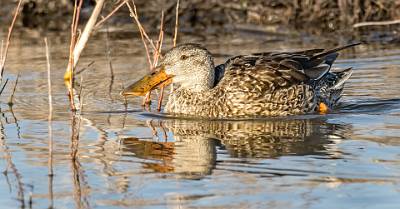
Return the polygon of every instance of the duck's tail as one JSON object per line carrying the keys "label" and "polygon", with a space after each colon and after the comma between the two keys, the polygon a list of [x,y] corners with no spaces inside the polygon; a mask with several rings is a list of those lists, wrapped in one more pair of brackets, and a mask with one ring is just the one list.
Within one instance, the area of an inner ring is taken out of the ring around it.
{"label": "duck's tail", "polygon": [[322,103],[326,105],[330,108],[333,108],[338,102],[341,97],[343,90],[345,82],[349,79],[352,74],[352,68],[348,68],[343,70],[334,72],[330,72],[330,68],[336,59],[338,55],[338,51],[352,47],[361,44],[359,41],[358,43],[354,43],[329,50],[315,54],[310,58],[310,62],[322,62],[321,66],[325,65],[329,66],[325,73],[316,80],[315,81],[317,92],[317,99],[320,104]]}
{"label": "duck's tail", "polygon": [[348,68],[341,71],[334,72],[330,72],[322,79],[317,83],[316,89],[318,89],[317,97],[318,103],[323,103],[329,107],[329,108],[333,108],[338,102],[341,97],[344,88],[344,84],[350,77],[352,73],[352,68]]}

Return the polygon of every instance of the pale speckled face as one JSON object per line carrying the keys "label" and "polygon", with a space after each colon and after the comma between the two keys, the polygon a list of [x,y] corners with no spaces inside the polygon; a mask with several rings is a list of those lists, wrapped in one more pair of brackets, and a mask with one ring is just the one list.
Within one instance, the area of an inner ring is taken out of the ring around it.
{"label": "pale speckled face", "polygon": [[214,65],[212,57],[210,53],[204,48],[199,45],[195,44],[183,44],[169,50],[159,64],[164,66],[165,71],[167,75],[173,76],[172,82],[175,83],[180,84],[181,88],[189,89],[194,91],[198,91],[205,90],[211,88],[214,81]]}

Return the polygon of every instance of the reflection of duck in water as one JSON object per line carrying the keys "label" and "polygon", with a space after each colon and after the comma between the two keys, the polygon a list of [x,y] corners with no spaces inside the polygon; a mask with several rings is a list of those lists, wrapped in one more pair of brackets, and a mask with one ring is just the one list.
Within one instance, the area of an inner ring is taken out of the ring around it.
{"label": "reflection of duck in water", "polygon": [[182,140],[176,138],[174,142],[148,141],[143,140],[133,137],[124,138],[121,140],[123,145],[122,150],[124,152],[134,152],[136,157],[152,160],[144,163],[144,167],[161,173],[176,173],[184,175],[187,178],[191,177],[195,179],[198,175],[202,176],[210,173],[216,160],[216,147],[219,141],[205,138],[198,138],[196,139],[189,137]]}
{"label": "reflection of duck in water", "polygon": [[145,162],[145,167],[152,169],[158,172],[170,172],[180,174],[186,178],[197,178],[210,174],[217,164],[217,150],[226,150],[230,157],[253,158],[273,158],[286,155],[333,155],[338,154],[328,146],[331,142],[329,136],[334,134],[337,139],[342,136],[340,125],[336,125],[327,123],[318,119],[311,120],[307,119],[259,121],[203,121],[181,120],[176,119],[163,121],[168,130],[172,132],[175,142],[148,141],[144,141],[134,138],[126,138],[122,140],[123,148],[123,152],[134,152],[136,157],[143,158],[156,161]]}
{"label": "reflection of duck in water", "polygon": [[126,88],[121,95],[143,95],[160,85],[166,85],[171,82],[180,85],[170,95],[165,109],[167,113],[217,118],[239,117],[280,116],[302,114],[333,107],[339,99],[345,82],[351,75],[351,69],[347,69],[340,72],[330,72],[331,66],[338,55],[338,51],[356,45],[354,44],[326,51],[322,49],[314,49],[296,52],[282,52],[278,53],[268,52],[230,58],[226,63],[215,67],[212,56],[206,49],[194,44],[184,44],[168,50],[155,71]]}

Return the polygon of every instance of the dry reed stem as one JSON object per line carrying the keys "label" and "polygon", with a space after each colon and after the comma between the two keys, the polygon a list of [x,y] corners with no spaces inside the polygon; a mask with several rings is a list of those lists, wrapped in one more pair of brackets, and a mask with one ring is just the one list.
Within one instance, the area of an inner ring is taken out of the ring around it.
{"label": "dry reed stem", "polygon": [[18,4],[14,12],[13,19],[8,29],[8,33],[6,43],[4,50],[3,49],[3,43],[2,46],[2,50],[0,64],[0,82],[2,81],[4,68],[5,64],[7,58],[8,50],[11,40],[11,36],[15,23],[21,7],[22,1],[23,0],[19,0]]}
{"label": "dry reed stem", "polygon": [[8,78],[7,78],[2,87],[0,91],[0,96],[2,94],[9,80]]}
{"label": "dry reed stem", "polygon": [[95,24],[94,29],[95,30],[97,29],[106,21],[113,15],[124,5],[127,0],[124,0],[114,8],[109,14],[104,17],[102,17],[102,19]]}
{"label": "dry reed stem", "polygon": [[[179,21],[179,12],[180,0],[177,0],[176,6],[175,23],[174,34],[173,43],[173,47],[175,47],[177,42],[178,31]],[[160,95],[158,101],[158,106],[157,108],[159,112],[161,110],[162,102],[164,94],[164,87],[163,85],[160,89]],[[171,92],[173,89],[173,84],[171,84]],[[161,51],[161,48],[160,49]]]}
{"label": "dry reed stem", "polygon": [[1,40],[0,53],[0,63],[3,59],[3,50],[4,42],[5,41]]}
{"label": "dry reed stem", "polygon": [[163,85],[160,89],[160,94],[158,99],[158,103],[157,110],[160,111],[161,111],[162,103],[162,101],[164,97],[164,87]]}
{"label": "dry reed stem", "polygon": [[152,62],[150,57],[150,53],[147,45],[145,40],[143,30],[140,30],[141,39],[144,45],[146,53],[147,60],[149,65],[149,69],[151,72],[152,68]]}
{"label": "dry reed stem", "polygon": [[[141,33],[141,38],[145,48],[147,59],[149,66],[150,70],[153,70],[157,65],[160,57],[162,57],[161,52],[164,35],[164,12],[162,11],[161,15],[161,19],[159,36],[157,41],[157,45],[155,46],[152,39],[150,39],[145,30],[143,26],[139,20],[139,16],[137,10],[134,0],[131,0],[133,7],[127,1],[126,4],[130,12],[131,17],[133,17],[139,29],[140,35]],[[157,111],[161,111],[162,102],[164,91],[164,86],[161,87],[161,92],[159,96]],[[145,96],[141,105],[145,106],[151,102],[150,100],[151,90]],[[178,28],[178,20],[176,21],[174,39],[174,47],[176,44]],[[148,47],[146,41],[150,44],[153,49],[153,62],[151,59]],[[178,19],[179,13],[178,14],[179,6],[179,0],[178,0],[176,8],[176,18]]]}
{"label": "dry reed stem", "polygon": [[82,96],[83,88],[83,76],[81,76],[81,80],[80,80],[81,82],[79,83],[81,83],[79,91],[79,97],[80,105],[79,109],[81,113],[83,110],[83,94]]}
{"label": "dry reed stem", "polygon": [[[148,47],[145,39],[146,39],[145,35],[144,34],[146,33],[143,27],[138,19],[138,16],[136,6],[134,2],[135,1],[131,1],[133,2],[133,10],[132,8],[129,3],[130,2],[126,2],[126,4],[130,12],[131,17],[133,17],[139,29],[140,35],[141,35],[141,39],[144,45],[146,53],[147,59],[149,66],[150,72],[152,69],[152,63]],[[150,40],[149,43],[151,43]],[[155,51],[155,48],[154,49]]]}
{"label": "dry reed stem", "polygon": [[139,30],[142,30],[143,34],[146,39],[150,44],[154,51],[157,52],[156,46],[154,44],[152,39],[150,39],[144,28],[140,22],[138,16],[136,6],[134,2],[134,0],[130,1],[132,2],[134,9],[130,6],[128,2],[126,2],[126,4],[128,7],[131,15],[134,19],[137,24],[137,25],[139,28]]}
{"label": "dry reed stem", "polygon": [[156,48],[158,53],[154,53],[153,58],[153,66],[156,67],[158,63],[160,56],[156,56],[161,54],[162,44],[163,44],[164,32],[164,11],[162,11],[161,14],[160,25],[159,36],[157,42]]}
{"label": "dry reed stem", "polygon": [[[164,33],[163,26],[164,28],[164,11],[162,11],[160,23],[160,27],[159,36],[157,43],[157,49],[159,53],[157,54],[161,54],[161,50],[163,41]],[[158,103],[157,110],[159,111],[161,110],[162,102],[164,94],[164,87],[163,85],[160,89],[160,94],[158,99]],[[158,63],[159,56],[154,56],[154,67],[156,67]]]}
{"label": "dry reed stem", "polygon": [[44,40],[45,45],[45,49],[47,68],[47,72],[48,94],[49,111],[48,116],[48,191],[50,203],[49,208],[53,208],[54,204],[53,183],[54,172],[53,169],[53,145],[52,124],[53,111],[52,98],[52,93],[51,76],[50,57],[48,44],[47,37],[45,37]]}
{"label": "dry reed stem", "polygon": [[16,80],[14,84],[13,90],[9,98],[8,105],[12,106],[14,104],[13,102],[16,89],[20,75],[21,74],[18,74]]}
{"label": "dry reed stem", "polygon": [[142,106],[145,106],[151,104],[151,91],[147,92],[143,99],[142,104]]}
{"label": "dry reed stem", "polygon": [[48,166],[48,174],[49,176],[53,176],[53,148],[52,129],[52,113],[53,115],[52,94],[51,76],[50,57],[47,38],[47,36],[44,40],[46,53],[47,71],[48,92],[49,111],[48,116],[48,130],[49,140],[48,147],[49,151]]}
{"label": "dry reed stem", "polygon": [[108,90],[108,95],[111,101],[113,102],[112,94],[112,90],[114,82],[114,71],[112,63],[111,50],[109,40],[109,32],[108,25],[106,25],[106,41],[105,46],[106,44],[106,49],[105,54],[106,52],[106,58],[108,62],[110,73],[110,82]]}
{"label": "dry reed stem", "polygon": [[47,69],[48,83],[48,91],[49,109],[49,116],[51,112],[52,113],[53,110],[52,105],[52,95],[51,74],[50,57],[48,46],[47,36],[44,40],[46,52]]}
{"label": "dry reed stem", "polygon": [[77,110],[74,100],[74,70],[79,60],[81,54],[83,50],[86,45],[92,31],[99,15],[101,11],[105,0],[98,0],[94,9],[93,10],[91,15],[83,31],[80,35],[80,37],[76,38],[76,34],[78,29],[79,22],[80,12],[82,5],[83,0],[80,0],[78,5],[77,0],[75,0],[73,18],[71,25],[71,35],[70,54],[69,59],[68,66],[64,75],[64,80],[69,92],[71,109],[73,111]]}
{"label": "dry reed stem", "polygon": [[[153,42],[149,37],[146,32],[140,21],[139,21],[137,9],[134,1],[132,0],[133,8],[131,6],[128,1],[126,4],[130,12],[130,16],[134,18],[135,21],[137,26],[138,26],[141,37],[146,53],[147,60],[149,65],[149,70],[152,71],[153,67],[153,62],[151,61],[151,57],[149,51],[146,41],[147,40],[153,48],[154,53],[154,57],[158,57],[159,55],[157,48],[157,47],[154,46]],[[147,93],[142,102],[142,105],[145,106],[151,103],[150,97],[151,93],[151,91]]]}
{"label": "dry reed stem", "polygon": [[357,23],[352,26],[355,28],[369,26],[380,26],[387,25],[400,24],[400,19],[396,19],[398,20],[384,21],[379,21],[363,22]]}
{"label": "dry reed stem", "polygon": [[176,8],[175,23],[174,37],[173,41],[173,45],[175,48],[177,41],[178,30],[179,18],[179,8],[180,2],[181,1],[177,0]]}
{"label": "dry reed stem", "polygon": [[[94,8],[90,17],[81,35],[74,48],[73,54],[74,56],[74,66],[75,68],[79,60],[80,55],[86,45],[94,26],[101,11],[105,0],[97,0],[95,8]],[[78,24],[76,24],[77,28]]]}
{"label": "dry reed stem", "polygon": [[76,39],[77,27],[80,14],[80,7],[82,6],[83,0],[80,0],[79,5],[77,0],[75,0],[74,3],[74,7],[72,19],[71,24],[71,37],[70,44],[69,57],[68,66],[66,71],[64,75],[64,80],[65,84],[67,87],[69,95],[70,107],[71,110],[74,111],[76,110],[74,102],[74,86],[73,88],[74,82],[74,56],[73,54],[76,43],[77,37]]}

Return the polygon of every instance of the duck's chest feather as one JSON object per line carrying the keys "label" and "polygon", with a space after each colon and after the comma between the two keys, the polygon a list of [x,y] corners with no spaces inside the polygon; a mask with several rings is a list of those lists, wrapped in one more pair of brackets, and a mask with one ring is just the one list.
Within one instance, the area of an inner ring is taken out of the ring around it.
{"label": "duck's chest feather", "polygon": [[201,117],[215,118],[244,117],[280,116],[308,113],[314,110],[317,103],[314,91],[310,86],[302,84],[297,85],[293,85],[287,88],[274,88],[267,90],[260,88],[252,88],[248,85],[235,85],[236,87],[231,86],[217,87],[209,91],[199,92],[192,92],[188,90],[178,89],[170,95],[165,110],[168,113],[184,115],[193,115]]}

